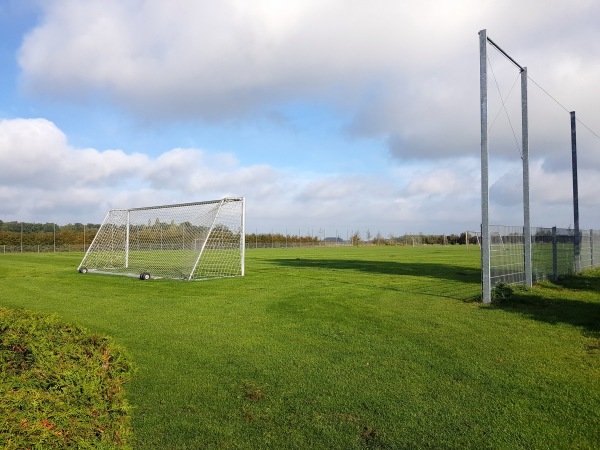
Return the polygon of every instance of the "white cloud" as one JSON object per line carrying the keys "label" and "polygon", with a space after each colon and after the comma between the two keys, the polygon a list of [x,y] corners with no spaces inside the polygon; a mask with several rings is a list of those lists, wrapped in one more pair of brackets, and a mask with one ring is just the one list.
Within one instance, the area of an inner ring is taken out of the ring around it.
{"label": "white cloud", "polygon": [[[596,107],[599,93],[592,90],[600,73],[600,66],[594,46],[600,35],[595,19],[600,15],[599,2],[584,0],[567,3],[556,0],[545,2],[541,9],[537,0],[501,2],[462,1],[458,3],[433,1],[407,2],[384,0],[373,3],[351,0],[291,0],[287,2],[231,0],[222,1],[150,0],[127,2],[53,0],[42,3],[45,20],[24,39],[19,58],[27,91],[33,93],[76,100],[101,93],[146,120],[197,118],[205,120],[228,120],[271,113],[286,103],[300,99],[332,103],[354,118],[347,128],[353,135],[386,136],[392,154],[401,159],[473,154],[478,145],[478,54],[477,31],[485,27],[521,64],[529,66],[530,76],[589,119],[600,120]],[[504,84],[511,84],[516,72],[512,66],[496,54],[496,69]],[[540,125],[548,136],[554,136],[555,126],[547,117]],[[546,106],[531,105],[531,112],[541,112]],[[511,138],[508,127],[500,133]]]}
{"label": "white cloud", "polygon": [[[233,155],[220,153],[216,154],[192,148],[185,149],[176,148],[161,155],[151,162],[143,172],[143,179],[149,182],[151,187],[157,189],[169,189],[181,191],[187,195],[192,195],[203,192],[238,192],[255,189],[258,181],[262,184],[277,184],[279,175],[273,169],[265,165],[257,165],[243,168]],[[258,190],[264,194],[264,187]]]}
{"label": "white cloud", "polygon": [[[286,227],[321,227],[332,230],[379,228],[383,234],[433,230],[440,225],[431,219],[448,220],[442,227],[455,226],[460,230],[477,219],[477,206],[473,192],[465,192],[464,170],[471,171],[472,160],[453,168],[446,161],[443,166],[415,171],[410,167],[376,176],[345,174],[318,174],[282,171],[267,165],[244,166],[230,154],[191,148],[179,148],[168,150],[156,157],[126,153],[120,150],[101,150],[71,147],[64,133],[47,119],[0,120],[0,217],[4,220],[20,220],[68,222],[99,222],[110,208],[133,207],[204,200],[231,195],[245,195],[248,200],[248,224],[266,230],[275,226],[280,232]],[[456,220],[456,201],[465,212]],[[398,175],[407,188],[398,191]]]}
{"label": "white cloud", "polygon": [[214,198],[243,191],[253,192],[255,183],[259,185],[257,192],[264,192],[264,186],[277,178],[272,169],[262,166],[240,167],[239,162],[227,154],[213,154],[197,149],[172,149],[154,159],[138,153],[127,154],[121,150],[99,150],[88,148],[75,148],[70,146],[64,133],[51,122],[45,119],[0,120],[0,215],[41,220],[42,215],[50,220],[91,221],[85,216],[93,215],[95,221],[110,208],[139,206]]}
{"label": "white cloud", "polygon": [[[109,209],[206,200],[231,195],[244,195],[248,201],[248,226],[268,230],[273,227],[282,232],[287,227],[338,229],[381,231],[384,235],[411,232],[451,232],[477,228],[480,220],[479,163],[477,158],[432,161],[427,165],[413,163],[395,167],[379,175],[321,174],[282,171],[267,165],[242,165],[233,155],[192,148],[169,149],[155,158],[139,154],[127,154],[120,150],[101,150],[71,147],[65,134],[51,122],[44,119],[0,120],[0,216],[4,220],[22,220],[68,222],[99,222]],[[531,162],[532,224],[537,225],[553,225],[558,217],[571,221],[571,187],[570,169],[546,171],[543,159]],[[519,165],[493,161],[491,196],[492,213],[518,224],[522,219],[521,169]],[[597,195],[600,173],[584,168],[580,172],[580,197],[583,225],[593,226],[599,222],[600,201]]]}
{"label": "white cloud", "polygon": [[147,156],[140,154],[127,155],[120,150],[107,150],[102,152],[92,149],[83,149],[75,150],[68,145],[66,135],[51,122],[45,119],[16,119],[12,120],[0,120],[0,176],[3,184],[24,187],[31,187],[53,191],[89,184],[109,184],[118,178],[124,178],[141,169],[147,161]]}
{"label": "white cloud", "polygon": [[476,184],[470,182],[475,181],[470,177],[461,176],[455,169],[445,168],[435,168],[427,173],[422,174],[419,178],[415,178],[410,182],[405,191],[408,196],[420,196],[427,197],[443,195],[449,192],[457,193],[466,191],[471,192],[476,188]]}
{"label": "white cloud", "polygon": [[[571,166],[564,166],[560,169],[547,170],[543,159],[530,160],[530,193],[531,221],[533,226],[564,226],[568,223],[573,223],[573,182]],[[520,166],[509,169],[490,186],[490,211],[497,217],[502,217],[503,224],[523,223],[523,179],[522,170]],[[600,199],[597,188],[600,184],[600,172],[583,167],[579,169],[578,174],[579,208],[582,227],[592,228],[600,222]]]}
{"label": "white cloud", "polygon": [[[176,202],[218,197],[229,194],[248,196],[250,218],[266,226],[295,224],[368,227],[383,222],[392,231],[448,231],[449,226],[477,228],[479,220],[479,63],[477,31],[486,27],[492,37],[529,70],[529,75],[594,129],[598,129],[600,93],[595,87],[600,71],[598,55],[600,3],[592,0],[546,1],[542,9],[537,0],[439,2],[431,0],[418,2],[339,0],[244,1],[140,0],[130,2],[51,0],[40,3],[44,18],[25,38],[19,52],[23,89],[32,96],[78,102],[102,98],[132,114],[141,127],[182,120],[230,122],[285,116],[286,107],[299,101],[338,115],[339,132],[350,138],[376,137],[388,147],[393,160],[378,175],[293,173],[265,164],[243,165],[236,154],[195,148],[165,148],[157,157],[115,149],[73,148],[62,131],[45,119],[19,119],[0,122],[0,214],[38,219],[40,212],[66,211],[70,220],[92,220],[78,215],[114,207]],[[545,226],[557,211],[568,215],[570,186],[568,173],[570,148],[568,114],[530,82],[530,148],[535,219]],[[520,187],[519,150],[490,78],[490,116],[499,118],[491,133],[492,200],[496,208],[519,223]],[[580,126],[581,145],[581,197],[588,211],[597,209],[596,190],[600,160],[596,139]],[[514,67],[491,49],[490,59],[504,96],[519,75]],[[507,103],[516,136],[520,135],[518,82]]]}

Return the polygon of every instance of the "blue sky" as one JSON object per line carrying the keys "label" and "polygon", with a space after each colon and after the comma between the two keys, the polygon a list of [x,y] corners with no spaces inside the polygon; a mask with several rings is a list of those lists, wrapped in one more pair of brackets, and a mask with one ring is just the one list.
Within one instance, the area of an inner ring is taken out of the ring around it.
{"label": "blue sky", "polygon": [[[480,228],[479,58],[478,31],[482,29],[528,70],[529,76],[596,133],[600,131],[600,26],[600,4],[595,1],[546,1],[541,9],[538,0],[419,2],[336,0],[238,0],[208,1],[0,0],[0,220],[48,222],[100,222],[109,209],[177,203],[239,195],[247,197],[247,231],[340,234],[357,231],[363,234],[454,233]],[[568,227],[573,222],[569,114],[530,81],[529,86],[532,225]],[[491,223],[513,225],[522,223],[520,148],[513,135],[520,136],[519,89],[517,69],[490,48],[489,116],[496,119],[490,131]],[[583,126],[578,127],[581,226],[600,228],[600,139]]]}

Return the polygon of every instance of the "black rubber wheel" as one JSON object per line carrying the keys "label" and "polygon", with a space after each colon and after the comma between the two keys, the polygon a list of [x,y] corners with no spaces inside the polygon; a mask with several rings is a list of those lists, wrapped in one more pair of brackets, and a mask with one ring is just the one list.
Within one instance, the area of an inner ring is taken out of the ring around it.
{"label": "black rubber wheel", "polygon": [[150,273],[146,272],[142,272],[140,275],[140,280],[149,280],[151,278]]}
{"label": "black rubber wheel", "polygon": [[79,273],[88,273],[88,269],[85,267],[81,267],[78,269]]}

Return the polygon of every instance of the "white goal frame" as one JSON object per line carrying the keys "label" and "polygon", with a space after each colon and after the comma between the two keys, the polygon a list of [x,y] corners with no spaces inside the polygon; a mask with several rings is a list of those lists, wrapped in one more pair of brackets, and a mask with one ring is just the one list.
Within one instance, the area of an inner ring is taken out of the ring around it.
{"label": "white goal frame", "polygon": [[469,242],[472,237],[475,237],[478,246],[481,250],[481,232],[479,231],[466,231],[465,234],[465,240],[467,251],[469,248]]}
{"label": "white goal frame", "polygon": [[219,200],[126,209],[114,209],[109,211],[78,268],[79,273],[98,273],[134,276],[144,280],[152,278],[164,278],[192,280],[241,276],[245,276],[245,197],[228,197]]}

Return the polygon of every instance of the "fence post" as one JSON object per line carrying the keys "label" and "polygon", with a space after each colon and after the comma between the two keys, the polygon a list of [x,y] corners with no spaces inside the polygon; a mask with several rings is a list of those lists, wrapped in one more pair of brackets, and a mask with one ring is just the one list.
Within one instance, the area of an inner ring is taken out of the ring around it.
{"label": "fence post", "polygon": [[570,112],[571,134],[572,164],[573,194],[574,227],[574,246],[575,268],[575,272],[579,273],[581,268],[580,243],[581,236],[579,226],[579,210],[578,183],[577,150],[576,127],[576,116],[575,111]]}
{"label": "fence post", "polygon": [[557,282],[558,276],[558,271],[557,250],[557,236],[556,227],[555,225],[552,229],[552,248],[553,270],[553,281]]}
{"label": "fence post", "polygon": [[590,268],[593,268],[594,266],[594,230],[590,230]]}

